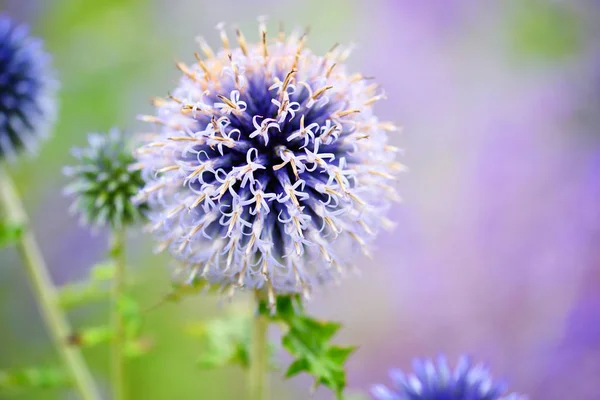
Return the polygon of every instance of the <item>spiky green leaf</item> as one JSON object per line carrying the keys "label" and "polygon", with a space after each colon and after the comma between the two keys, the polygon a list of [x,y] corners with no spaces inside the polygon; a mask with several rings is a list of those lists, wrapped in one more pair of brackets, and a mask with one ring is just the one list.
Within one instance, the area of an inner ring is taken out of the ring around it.
{"label": "spiky green leaf", "polygon": [[[282,339],[282,345],[295,359],[289,367],[286,373],[286,377],[291,377],[303,372],[310,374],[315,378],[315,386],[324,385],[333,391],[340,400],[346,386],[345,361],[356,348],[351,346],[337,346],[330,343],[333,336],[338,332],[341,327],[339,323],[318,320],[307,316],[304,312],[300,298],[296,296],[286,296],[277,298],[276,311],[272,318],[287,325],[287,332]],[[261,312],[265,313],[265,307],[260,307]]]}

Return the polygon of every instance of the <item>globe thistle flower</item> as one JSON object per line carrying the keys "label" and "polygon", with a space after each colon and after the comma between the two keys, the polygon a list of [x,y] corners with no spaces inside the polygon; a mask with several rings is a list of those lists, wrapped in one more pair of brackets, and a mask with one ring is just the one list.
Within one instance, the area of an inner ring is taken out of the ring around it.
{"label": "globe thistle flower", "polygon": [[36,148],[39,139],[46,136],[55,119],[56,111],[56,104],[55,93],[58,85],[54,78],[54,72],[50,64],[51,58],[44,50],[41,40],[29,36],[27,27],[23,25],[18,25],[5,15],[0,15],[0,159],[15,159],[18,150],[22,148],[32,151]]}
{"label": "globe thistle flower", "polygon": [[106,134],[89,134],[88,139],[88,147],[73,149],[72,154],[79,161],[79,165],[64,167],[64,174],[74,180],[65,190],[66,195],[74,195],[75,198],[70,211],[80,213],[82,222],[97,228],[110,225],[113,229],[137,222],[146,208],[145,204],[133,204],[132,197],[144,186],[140,171],[131,169],[134,159],[126,137],[119,129],[113,128]]}
{"label": "globe thistle flower", "polygon": [[403,166],[394,160],[398,149],[388,144],[388,132],[397,131],[393,124],[380,121],[373,111],[373,104],[385,97],[377,84],[361,74],[349,74],[344,63],[351,49],[336,45],[322,57],[306,48],[306,35],[293,34],[288,37],[282,32],[275,38],[269,38],[263,21],[259,26],[260,42],[249,44],[240,30],[236,30],[237,46],[233,46],[221,23],[218,27],[224,48],[215,53],[200,37],[199,42],[203,56],[195,52],[196,64],[176,63],[183,76],[168,98],[154,100],[157,114],[140,118],[157,126],[157,132],[145,135],[145,145],[138,149],[137,155],[146,185],[138,197],[149,204],[153,232],[161,242],[160,249],[167,249],[185,265],[184,278],[189,281],[201,277],[229,287],[267,288],[272,301],[275,293],[307,293],[315,284],[335,280],[342,274],[358,248],[369,255],[369,246],[380,227],[393,225],[384,215],[391,201],[399,199],[392,183]]}
{"label": "globe thistle flower", "polygon": [[493,381],[487,369],[480,365],[472,365],[470,358],[462,355],[455,369],[451,370],[445,357],[441,355],[435,364],[433,360],[413,360],[414,375],[407,376],[399,370],[392,370],[391,375],[394,385],[391,389],[381,384],[376,386],[371,391],[376,400],[506,400],[526,400],[526,397],[515,394],[505,395],[505,385]]}

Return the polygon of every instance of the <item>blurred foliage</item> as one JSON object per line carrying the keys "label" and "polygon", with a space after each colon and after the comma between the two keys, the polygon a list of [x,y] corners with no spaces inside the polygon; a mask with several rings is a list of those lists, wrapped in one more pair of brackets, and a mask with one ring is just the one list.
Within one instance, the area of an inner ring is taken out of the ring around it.
{"label": "blurred foliage", "polygon": [[2,220],[0,220],[0,249],[7,246],[11,245],[18,240],[23,231],[22,226],[15,224]]}
{"label": "blurred foliage", "polygon": [[230,313],[223,318],[219,318],[208,321],[201,321],[192,323],[186,328],[186,332],[190,335],[199,339],[204,346],[198,361],[198,365],[202,368],[210,369],[215,368],[220,368],[231,365],[238,365],[244,368],[249,368],[249,352],[251,325],[251,320],[248,313],[238,313],[234,314]]}
{"label": "blurred foliage", "polygon": [[5,391],[15,391],[35,389],[44,389],[64,387],[71,385],[70,379],[66,373],[60,369],[49,367],[43,368],[37,367],[14,371],[0,371],[0,395]]}
{"label": "blurred foliage", "polygon": [[85,305],[95,301],[106,300],[109,295],[109,287],[108,283],[113,277],[115,273],[115,265],[111,262],[104,262],[96,265],[92,268],[88,279],[84,281],[75,283],[70,283],[64,286],[59,289],[59,301],[63,309],[67,310],[73,308]]}
{"label": "blurred foliage", "polygon": [[516,5],[512,13],[509,32],[512,39],[512,46],[519,55],[527,57],[537,57],[543,59],[559,59],[577,54],[582,44],[582,30],[580,24],[580,19],[573,8],[572,3],[563,1],[533,0],[520,0]]}

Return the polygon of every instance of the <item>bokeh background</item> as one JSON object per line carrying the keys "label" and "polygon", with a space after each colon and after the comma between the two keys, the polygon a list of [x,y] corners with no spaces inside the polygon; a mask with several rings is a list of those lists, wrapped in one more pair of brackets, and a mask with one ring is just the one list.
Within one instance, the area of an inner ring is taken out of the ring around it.
{"label": "bokeh background", "polygon": [[[380,238],[372,260],[360,260],[361,275],[348,277],[341,286],[319,291],[308,305],[312,314],[345,322],[338,342],[361,346],[348,363],[350,389],[365,392],[373,382],[388,382],[388,367],[409,368],[411,358],[445,353],[453,360],[463,351],[492,366],[495,375],[507,379],[512,389],[543,400],[600,400],[600,123],[600,4],[594,0],[308,0],[303,2],[274,0],[0,0],[0,8],[42,36],[53,55],[62,82],[60,119],[52,140],[45,144],[37,158],[22,161],[12,168],[57,285],[85,278],[89,267],[105,258],[107,243],[105,231],[92,235],[67,213],[69,202],[61,193],[65,180],[60,169],[71,162],[70,147],[85,144],[87,131],[105,131],[115,124],[132,132],[145,130],[135,115],[151,112],[150,96],[163,96],[178,82],[174,59],[191,61],[197,33],[217,45],[216,23],[238,23],[248,37],[256,37],[258,15],[269,15],[273,29],[280,20],[289,28],[311,26],[310,47],[321,53],[337,42],[356,42],[358,47],[349,62],[354,69],[376,77],[386,90],[389,100],[377,104],[380,115],[405,127],[391,141],[405,149],[403,160],[411,170],[397,183],[405,201],[391,210],[398,227]],[[244,399],[244,374],[237,368],[206,372],[194,366],[202,346],[182,330],[186,324],[222,314],[230,306],[206,295],[156,309],[145,315],[145,328],[156,344],[148,356],[129,362],[132,399]],[[0,251],[0,369],[56,363],[56,356],[42,324],[14,250]],[[129,254],[135,295],[142,304],[152,304],[169,289],[169,260],[151,253],[151,240],[140,232],[131,232]],[[310,379],[303,377],[284,382],[274,373],[272,381],[273,399],[307,399]],[[72,313],[75,326],[100,324],[107,316],[107,304],[100,303]],[[101,384],[106,388],[107,370],[106,348],[85,350]],[[0,394],[7,399],[73,399],[63,390]],[[318,390],[315,399],[333,398],[327,390]],[[241,295],[233,303],[244,303]]]}

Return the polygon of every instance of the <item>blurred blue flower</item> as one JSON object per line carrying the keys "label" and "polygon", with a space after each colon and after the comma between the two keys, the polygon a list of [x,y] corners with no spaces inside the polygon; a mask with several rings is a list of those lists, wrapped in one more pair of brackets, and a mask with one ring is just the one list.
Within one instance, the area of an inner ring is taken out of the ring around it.
{"label": "blurred blue flower", "polygon": [[461,357],[455,369],[451,370],[445,357],[440,355],[436,363],[432,360],[413,360],[414,375],[406,376],[401,370],[392,370],[391,375],[394,385],[391,389],[383,385],[377,385],[371,391],[376,400],[525,400],[526,398],[517,394],[503,395],[505,388],[503,384],[493,381],[487,369],[480,365],[473,365],[467,356]]}
{"label": "blurred blue flower", "polygon": [[23,25],[18,25],[5,15],[0,15],[0,158],[14,159],[19,149],[24,148],[30,151],[34,151],[40,138],[45,137],[55,120],[56,112],[56,90],[58,85],[54,78],[55,74],[50,64],[52,58],[44,50],[41,40],[28,36],[28,28]]}
{"label": "blurred blue flower", "polygon": [[373,103],[385,97],[379,87],[361,74],[350,74],[343,63],[350,53],[350,48],[335,46],[324,56],[317,56],[305,47],[306,35],[293,34],[287,38],[282,31],[276,38],[268,38],[265,26],[261,23],[259,44],[248,44],[241,32],[236,31],[239,47],[232,48],[226,32],[219,26],[224,48],[216,53],[200,38],[203,57],[196,53],[198,62],[191,66],[177,63],[184,76],[168,99],[156,99],[157,116],[144,116],[140,118],[159,127],[158,133],[145,136],[145,144],[136,152],[147,183],[139,198],[149,203],[153,230],[165,248],[186,264],[183,273],[186,282],[201,276],[214,283],[253,288],[267,287],[272,299],[275,293],[308,292],[313,285],[337,279],[352,260],[357,248],[366,253],[379,228],[392,225],[384,215],[392,200],[398,199],[393,182],[402,165],[394,161],[398,149],[388,144],[388,132],[397,130],[393,124],[380,121],[373,111]]}

